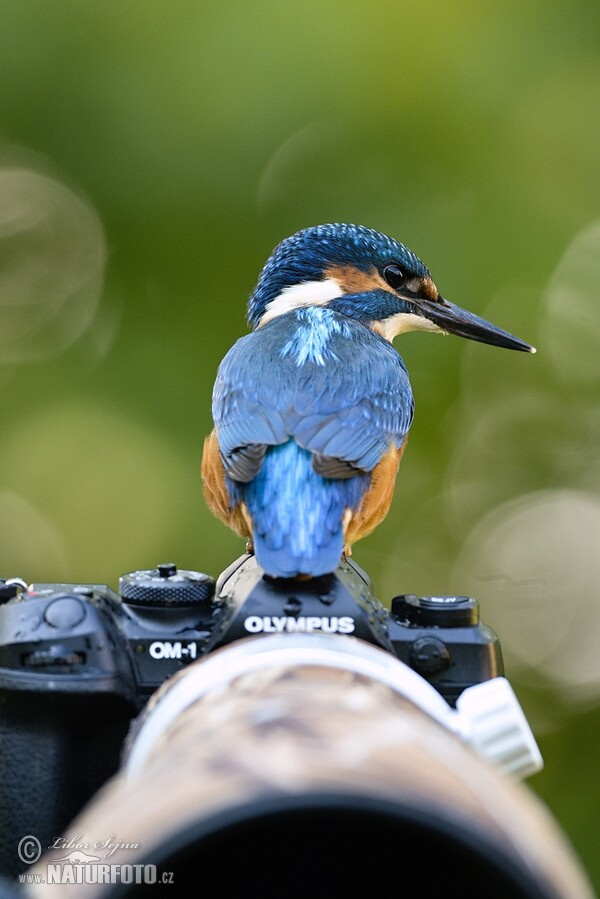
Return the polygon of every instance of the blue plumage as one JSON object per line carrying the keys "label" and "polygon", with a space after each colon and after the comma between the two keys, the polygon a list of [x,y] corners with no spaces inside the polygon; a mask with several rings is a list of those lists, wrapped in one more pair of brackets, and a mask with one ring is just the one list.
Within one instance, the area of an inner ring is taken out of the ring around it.
{"label": "blue plumage", "polygon": [[283,577],[326,574],[336,568],[345,547],[374,528],[389,509],[397,466],[413,415],[413,399],[406,366],[391,344],[395,336],[408,330],[449,331],[464,337],[523,351],[533,351],[533,347],[442,298],[424,264],[404,245],[376,231],[357,225],[335,224],[308,228],[279,243],[266,263],[248,303],[248,321],[255,330],[235,343],[220,365],[213,394],[214,435],[207,442],[203,464],[207,500],[216,513],[239,533],[251,538],[259,563],[268,574]]}
{"label": "blue plumage", "polygon": [[[335,568],[343,550],[343,517],[345,508],[357,509],[370,483],[370,473],[392,445],[401,446],[413,417],[413,401],[408,375],[402,359],[389,343],[364,325],[327,308],[307,307],[282,315],[237,342],[224,359],[218,372],[213,399],[213,415],[228,480],[231,504],[245,502],[253,522],[255,551],[262,568],[284,578],[300,573],[323,574]],[[323,477],[314,468],[313,453],[348,463],[342,477]],[[239,448],[264,446],[250,461]]]}
{"label": "blue plumage", "polygon": [[[229,456],[238,448],[253,444],[278,445],[293,437],[299,445],[313,452],[327,453],[329,441],[336,440],[336,456],[366,471],[371,471],[392,443],[401,445],[409,429],[413,415],[413,398],[407,371],[402,359],[389,343],[362,324],[328,309],[309,307],[282,315],[237,342],[224,358],[218,372],[213,395],[213,416],[226,470]],[[332,325],[327,341],[321,347],[323,318],[326,314]],[[311,343],[320,347],[316,357],[302,350]]]}
{"label": "blue plumage", "polygon": [[326,479],[314,471],[311,452],[302,448],[292,439],[281,445],[272,448],[266,453],[262,467],[256,477],[240,491],[253,521],[254,550],[262,567],[271,574],[281,577],[292,577],[300,573],[318,575],[332,571],[337,567],[344,548],[343,517],[345,508],[356,508],[368,486],[369,476],[365,474],[347,479]]}
{"label": "blue plumage", "polygon": [[298,309],[295,315],[296,327],[292,335],[280,350],[280,356],[284,358],[289,355],[297,366],[303,366],[307,361],[322,366],[329,362],[340,362],[331,345],[332,337],[339,335],[346,340],[351,339],[352,335],[348,324],[339,316],[334,315],[331,309],[316,307]]}
{"label": "blue plumage", "polygon": [[325,224],[302,230],[283,241],[276,247],[263,269],[257,286],[250,299],[248,306],[248,323],[254,327],[258,323],[268,303],[288,286],[306,281],[319,280],[330,263],[351,265],[362,271],[368,271],[373,265],[399,262],[418,277],[429,277],[429,271],[419,258],[402,244],[375,230],[352,224]]}

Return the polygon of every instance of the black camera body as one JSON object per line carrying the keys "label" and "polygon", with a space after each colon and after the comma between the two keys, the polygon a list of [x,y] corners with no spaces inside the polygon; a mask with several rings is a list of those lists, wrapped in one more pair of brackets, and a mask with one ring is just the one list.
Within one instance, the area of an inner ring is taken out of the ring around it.
{"label": "black camera body", "polygon": [[411,594],[394,597],[390,612],[373,595],[369,576],[348,559],[333,574],[306,580],[273,579],[265,576],[253,556],[246,554],[224,571],[217,581],[199,572],[179,571],[171,563],[121,576],[118,592],[99,584],[25,584],[17,579],[0,582],[0,834],[0,874],[15,875],[20,870],[14,849],[21,837],[33,833],[47,846],[59,836],[88,799],[118,769],[121,749],[131,722],[158,686],[186,665],[231,642],[257,634],[323,633],[353,636],[389,651],[426,678],[452,706],[464,688],[503,674],[501,651],[496,635],[480,621],[477,600],[460,596],[418,598]]}

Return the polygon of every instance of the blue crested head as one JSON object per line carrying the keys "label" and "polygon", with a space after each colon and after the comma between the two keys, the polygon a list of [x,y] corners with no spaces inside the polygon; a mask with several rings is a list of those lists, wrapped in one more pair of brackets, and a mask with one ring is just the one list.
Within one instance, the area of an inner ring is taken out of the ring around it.
{"label": "blue crested head", "polygon": [[376,230],[353,224],[324,224],[302,230],[284,240],[276,247],[263,268],[257,285],[248,301],[248,322],[254,329],[279,316],[301,308],[327,307],[336,313],[358,320],[390,341],[398,334],[413,330],[453,333],[471,339],[507,348],[532,352],[530,345],[442,298],[425,264],[403,244]]}
{"label": "blue crested head", "polygon": [[[262,270],[258,283],[248,302],[248,322],[254,327],[260,322],[268,306],[282,294],[296,288],[300,285],[331,281],[333,274],[340,270],[347,272],[354,269],[366,276],[385,269],[390,264],[398,263],[412,276],[420,278],[430,278],[428,270],[421,260],[404,245],[380,232],[363,226],[351,224],[325,224],[304,229],[285,239],[276,247]],[[343,289],[338,295],[349,292]],[[318,299],[318,289],[315,293]]]}

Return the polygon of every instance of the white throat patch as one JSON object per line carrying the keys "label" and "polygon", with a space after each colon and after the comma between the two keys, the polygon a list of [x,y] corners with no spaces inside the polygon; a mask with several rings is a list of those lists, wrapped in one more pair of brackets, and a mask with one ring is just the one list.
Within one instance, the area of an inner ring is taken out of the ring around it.
{"label": "white throat patch", "polygon": [[388,318],[381,322],[376,323],[375,329],[386,339],[391,342],[394,338],[400,334],[412,331],[423,331],[441,333],[447,333],[437,325],[425,317],[412,313],[399,313]]}
{"label": "white throat patch", "polygon": [[318,281],[308,281],[285,287],[279,295],[267,304],[265,311],[258,325],[262,325],[279,316],[300,307],[319,305],[325,305],[330,301],[343,295],[343,291],[338,281],[332,278]]}

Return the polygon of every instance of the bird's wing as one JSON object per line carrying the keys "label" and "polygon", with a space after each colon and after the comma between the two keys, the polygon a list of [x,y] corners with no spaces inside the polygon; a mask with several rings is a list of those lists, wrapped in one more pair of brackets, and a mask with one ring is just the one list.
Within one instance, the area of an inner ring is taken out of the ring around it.
{"label": "bird's wing", "polygon": [[407,372],[400,356],[388,342],[355,320],[343,319],[343,327],[330,334],[326,344],[314,342],[310,354],[298,336],[298,324],[292,313],[278,318],[238,341],[223,360],[218,373],[213,396],[213,416],[226,472],[233,481],[248,482],[258,473],[268,446],[282,444],[292,437],[314,455],[313,466],[322,475],[332,478],[346,477],[373,469],[392,445],[401,446],[409,429],[413,415],[413,399]]}

